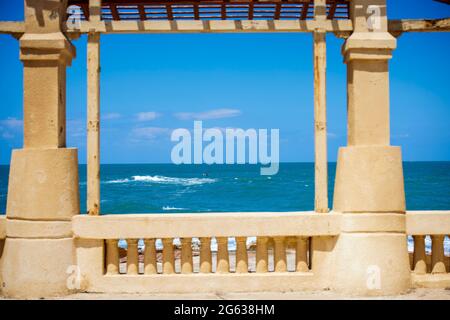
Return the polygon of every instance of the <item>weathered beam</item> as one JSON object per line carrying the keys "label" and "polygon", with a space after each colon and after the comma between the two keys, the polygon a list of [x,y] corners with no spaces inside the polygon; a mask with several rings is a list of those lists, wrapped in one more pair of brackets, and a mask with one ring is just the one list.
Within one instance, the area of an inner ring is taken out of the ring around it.
{"label": "weathered beam", "polygon": [[393,20],[389,20],[388,25],[388,29],[390,33],[416,32],[450,32],[450,18],[445,18],[443,19],[411,19]]}
{"label": "weathered beam", "polygon": [[[328,181],[327,158],[327,137],[326,114],[326,33],[324,29],[318,28],[313,32],[313,56],[314,78],[314,131],[315,153],[315,211],[322,213],[328,212]],[[326,0],[314,0],[314,18],[317,22],[322,21],[326,21]]]}
{"label": "weathered beam", "polygon": [[7,34],[11,35],[17,39],[20,38],[25,31],[25,25],[23,21],[0,21],[0,34]]}
{"label": "weathered beam", "polygon": [[100,123],[100,33],[91,33],[88,35],[87,54],[87,85],[88,89],[87,96],[87,146],[87,210],[89,215],[98,215],[100,211]]}
{"label": "weathered beam", "polygon": [[82,21],[80,30],[68,30],[68,32],[76,32],[87,33],[92,32],[112,34],[119,33],[222,33],[269,32],[312,32],[316,29],[322,29],[328,32],[352,32],[352,24],[350,20],[329,20],[323,21],[305,20],[212,20],[208,21],[194,20],[180,20],[176,21],[162,20],[147,20],[145,21],[104,21],[96,22]]}
{"label": "weathered beam", "polygon": [[[67,30],[69,34],[88,33],[91,31],[102,33],[195,33],[235,32],[237,33],[248,32],[314,32],[315,29],[322,27],[326,32],[341,33],[351,33],[353,29],[352,24],[350,20],[329,20],[321,22],[319,26],[315,20],[279,20],[275,21],[265,20],[241,20],[233,21],[229,20],[221,21],[217,20],[207,21],[150,21],[101,21],[97,22],[81,21],[81,30]],[[415,32],[450,32],[450,18],[443,19],[415,19],[389,20],[389,31],[392,33]],[[24,33],[25,29],[23,21],[0,21],[0,34],[9,34],[18,38]]]}
{"label": "weathered beam", "polygon": [[102,0],[89,0],[89,21],[96,22],[101,21],[101,20]]}

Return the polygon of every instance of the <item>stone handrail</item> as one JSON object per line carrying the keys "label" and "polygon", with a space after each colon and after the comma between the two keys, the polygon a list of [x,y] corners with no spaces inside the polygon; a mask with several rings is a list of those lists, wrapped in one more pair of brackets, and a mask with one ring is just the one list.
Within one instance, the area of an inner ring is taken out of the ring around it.
{"label": "stone handrail", "polygon": [[[406,226],[407,234],[412,236],[414,241],[414,246],[413,251],[410,255],[410,261],[413,281],[417,287],[446,287],[450,286],[450,257],[445,255],[444,241],[446,236],[450,236],[450,211],[409,211],[406,216]],[[431,245],[428,242],[427,235],[429,238]]]}
{"label": "stone handrail", "polygon": [[[237,291],[253,290],[264,291],[273,289],[274,285],[285,291],[303,288],[321,289],[327,285],[311,272],[312,255],[311,246],[311,236],[336,237],[340,232],[340,214],[319,214],[312,212],[260,212],[249,213],[239,213],[156,214],[103,215],[99,216],[79,215],[72,218],[72,226],[75,239],[77,261],[83,281],[81,286],[85,291],[122,292],[190,292],[195,291],[208,292],[220,290]],[[236,247],[229,251],[229,238],[235,238]],[[119,240],[122,244],[126,242],[126,248],[118,246]],[[248,241],[249,237],[256,237],[253,243]],[[140,247],[138,243],[145,243],[145,248]]]}

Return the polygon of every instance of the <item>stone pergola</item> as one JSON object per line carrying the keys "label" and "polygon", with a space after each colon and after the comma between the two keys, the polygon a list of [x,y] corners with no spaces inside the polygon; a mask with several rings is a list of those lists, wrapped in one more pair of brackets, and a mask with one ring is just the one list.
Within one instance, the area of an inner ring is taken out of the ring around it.
{"label": "stone pergola", "polygon": [[[396,38],[405,32],[444,32],[450,30],[450,19],[430,20],[387,20],[386,0],[355,0],[233,1],[173,0],[146,1],[130,0],[25,0],[25,20],[21,22],[0,22],[0,33],[10,34],[20,40],[20,56],[24,69],[24,148],[12,151],[6,218],[0,219],[0,237],[4,246],[0,272],[5,296],[30,297],[66,294],[72,289],[92,292],[175,292],[220,290],[237,291],[266,291],[305,290],[331,288],[336,291],[367,295],[397,294],[415,286],[449,286],[448,261],[443,249],[444,237],[450,233],[450,212],[406,212],[401,153],[400,147],[390,146],[389,109],[389,61],[397,44]],[[315,212],[271,213],[148,215],[100,215],[100,76],[100,40],[102,34],[125,33],[197,33],[279,32],[310,32],[314,38]],[[88,146],[87,215],[80,215],[77,150],[66,147],[66,70],[75,56],[74,41],[83,34],[88,34],[88,104]],[[342,52],[347,68],[348,144],[339,150],[332,211],[328,209],[326,113],[326,32],[345,39]],[[244,239],[250,236],[257,236],[255,272],[249,272],[249,258]],[[119,272],[118,239],[127,239],[127,274]],[[237,243],[235,273],[231,273],[226,237],[236,237]],[[67,269],[75,265],[80,284],[74,288],[67,288]],[[296,254],[295,272],[288,272],[286,250],[293,242]],[[181,270],[175,268],[173,238],[181,238]],[[197,236],[201,243],[197,274],[190,243]],[[162,271],[157,270],[155,239],[162,239],[163,251]],[[143,272],[139,272],[137,239],[145,241]],[[415,249],[409,263],[405,235],[414,235]],[[431,235],[433,240],[432,257],[426,257],[424,245],[424,235]],[[214,273],[210,243],[212,237],[217,239],[218,247]],[[274,269],[268,274],[268,245],[274,248]],[[79,7],[79,22],[67,24],[73,17],[69,6]],[[369,285],[371,275],[379,280],[374,288]],[[164,275],[181,272],[170,277]]]}

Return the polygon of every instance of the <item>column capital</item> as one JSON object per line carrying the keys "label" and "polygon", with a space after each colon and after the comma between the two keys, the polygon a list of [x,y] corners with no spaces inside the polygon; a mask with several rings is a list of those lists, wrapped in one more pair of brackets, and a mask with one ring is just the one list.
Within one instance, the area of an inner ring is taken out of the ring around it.
{"label": "column capital", "polygon": [[352,60],[388,60],[392,58],[392,51],[397,47],[397,39],[387,32],[354,32],[345,42],[342,49],[342,55],[343,53],[345,64]]}
{"label": "column capital", "polygon": [[76,54],[75,48],[62,32],[57,32],[55,33],[50,33],[46,34],[40,33],[35,34],[29,33],[25,33],[20,39],[20,58],[23,62],[40,61],[56,62],[63,65],[70,65],[72,60]]}

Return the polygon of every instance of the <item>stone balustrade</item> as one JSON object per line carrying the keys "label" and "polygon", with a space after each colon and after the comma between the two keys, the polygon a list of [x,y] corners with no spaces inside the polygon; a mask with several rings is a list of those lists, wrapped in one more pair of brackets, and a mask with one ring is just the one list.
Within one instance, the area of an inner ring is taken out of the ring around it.
{"label": "stone balustrade", "polygon": [[297,272],[310,272],[310,262],[309,237],[278,237],[272,238],[261,236],[263,237],[214,237],[190,238],[136,239],[106,240],[105,245],[106,254],[105,267],[105,274],[110,275],[126,274],[131,275],[173,274],[212,273],[222,274],[231,273]]}
{"label": "stone balustrade", "polygon": [[413,237],[413,251],[409,254],[413,281],[419,287],[435,287],[450,286],[450,256],[445,255],[444,240],[450,241],[450,211],[413,211],[407,213],[407,234]]}
{"label": "stone balustrade", "polygon": [[[324,254],[333,253],[335,247],[325,248],[310,245],[317,239],[337,238],[346,227],[342,214],[334,212],[323,214],[308,212],[275,213],[233,213],[160,215],[148,214],[112,215],[93,216],[81,215],[73,217],[72,224],[75,239],[77,261],[83,280],[82,290],[106,292],[172,292],[249,291],[292,290],[318,290],[330,287],[330,280],[324,271],[327,261]],[[406,213],[406,233],[414,237],[414,250],[410,255],[413,285],[417,287],[444,287],[450,284],[450,258],[444,254],[444,239],[450,232],[450,211],[412,211]],[[425,235],[430,235],[433,242],[430,255],[425,254]]]}

